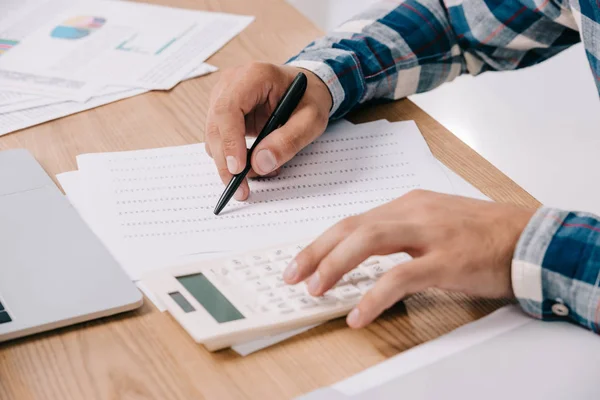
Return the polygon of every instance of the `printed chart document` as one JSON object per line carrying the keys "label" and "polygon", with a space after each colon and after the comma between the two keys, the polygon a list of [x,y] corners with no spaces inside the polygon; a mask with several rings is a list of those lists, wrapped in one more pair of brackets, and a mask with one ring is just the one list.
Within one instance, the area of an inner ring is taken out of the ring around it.
{"label": "printed chart document", "polygon": [[[2,113],[2,106],[0,106],[0,136],[22,129],[87,110],[148,92],[147,90],[114,86],[107,86],[96,95],[86,102],[64,101],[53,99],[47,104],[48,98],[42,97],[37,97],[29,102],[23,102],[15,104],[14,107],[22,106],[20,110],[4,113]],[[192,71],[186,79],[195,78],[216,71],[217,68],[208,64],[202,64]]]}
{"label": "printed chart document", "polygon": [[217,50],[239,33],[252,21],[253,17],[172,8],[136,2],[104,0],[89,0],[81,2],[67,2],[63,0],[45,0],[32,9],[25,3],[22,7],[26,10],[8,21],[5,17],[0,24],[0,37],[5,43],[5,50],[0,58],[0,84],[4,88],[17,88],[21,91],[80,101],[90,97],[102,87],[108,85],[128,86],[143,89],[170,89]]}

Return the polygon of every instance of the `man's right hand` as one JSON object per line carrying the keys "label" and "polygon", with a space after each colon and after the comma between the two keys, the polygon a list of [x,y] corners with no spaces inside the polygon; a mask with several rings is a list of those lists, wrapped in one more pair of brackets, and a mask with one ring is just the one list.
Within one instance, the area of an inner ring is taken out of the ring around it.
{"label": "man's right hand", "polygon": [[[252,170],[249,176],[271,176],[277,174],[278,168],[285,163],[324,132],[332,104],[332,97],[327,87],[314,73],[300,68],[262,63],[253,63],[249,65],[224,71],[212,93],[205,132],[206,151],[214,160],[223,183],[227,184],[234,174],[240,173],[245,168],[247,151],[245,136],[257,136],[278,103],[282,96],[299,72],[304,72],[308,79],[308,85],[303,98],[287,123],[267,136],[253,151],[251,163]],[[249,194],[248,184],[246,180],[239,188],[234,197],[238,200],[246,200]]]}

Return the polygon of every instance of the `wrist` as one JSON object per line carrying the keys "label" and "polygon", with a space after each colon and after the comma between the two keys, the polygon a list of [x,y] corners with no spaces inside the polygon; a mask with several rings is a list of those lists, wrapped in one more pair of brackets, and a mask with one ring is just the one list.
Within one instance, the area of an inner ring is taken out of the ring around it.
{"label": "wrist", "polygon": [[306,73],[309,83],[309,89],[315,93],[315,101],[319,109],[323,111],[331,118],[339,108],[344,98],[344,93],[334,72],[326,63],[321,62],[296,60],[285,65],[294,69],[296,73],[300,71]]}

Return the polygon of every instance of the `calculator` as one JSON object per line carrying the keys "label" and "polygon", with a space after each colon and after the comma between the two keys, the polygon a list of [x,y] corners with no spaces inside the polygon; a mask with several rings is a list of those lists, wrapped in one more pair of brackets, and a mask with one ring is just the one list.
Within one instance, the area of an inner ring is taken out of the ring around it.
{"label": "calculator", "polygon": [[407,253],[400,253],[384,256],[373,256],[348,273],[331,289],[320,297],[314,297],[307,292],[305,282],[290,286],[284,282],[282,276],[284,270],[295,255],[302,250],[308,242],[278,246],[219,259],[205,261],[163,269],[146,276],[141,280],[165,305],[170,314],[179,322],[195,341],[202,344],[211,352],[256,339],[340,317],[346,315],[383,274],[394,266],[411,258]]}

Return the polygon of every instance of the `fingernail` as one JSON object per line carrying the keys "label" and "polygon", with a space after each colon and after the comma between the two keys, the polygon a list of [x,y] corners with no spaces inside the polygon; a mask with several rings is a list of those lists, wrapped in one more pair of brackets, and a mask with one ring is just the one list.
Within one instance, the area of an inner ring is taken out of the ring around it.
{"label": "fingernail", "polygon": [[307,285],[308,290],[311,294],[315,294],[318,290],[320,285],[319,272],[317,271],[310,277],[308,282]]}
{"label": "fingernail", "polygon": [[293,281],[297,274],[298,269],[298,265],[296,261],[297,260],[292,260],[285,270],[283,276],[284,280],[289,282]]}
{"label": "fingernail", "polygon": [[260,174],[263,175],[267,174],[273,171],[276,167],[276,160],[273,154],[270,150],[266,149],[262,149],[257,153],[256,158],[256,164]]}
{"label": "fingernail", "polygon": [[234,194],[234,198],[238,201],[243,201],[245,192],[245,190],[243,187],[239,187]]}
{"label": "fingernail", "polygon": [[231,174],[237,174],[238,172],[238,163],[237,159],[233,156],[227,156],[226,159],[227,168]]}
{"label": "fingernail", "polygon": [[358,308],[354,308],[348,315],[347,317],[347,321],[348,325],[352,327],[356,327],[359,326],[360,320],[360,312]]}

